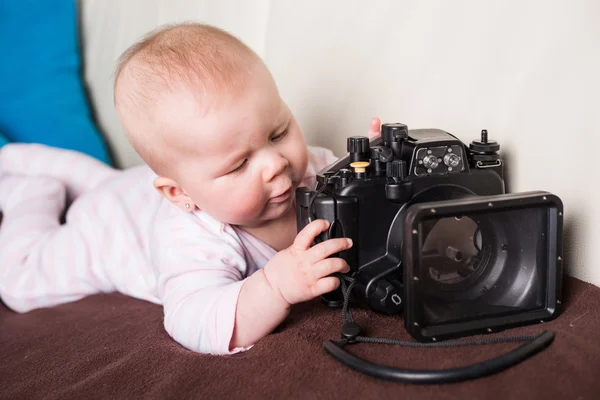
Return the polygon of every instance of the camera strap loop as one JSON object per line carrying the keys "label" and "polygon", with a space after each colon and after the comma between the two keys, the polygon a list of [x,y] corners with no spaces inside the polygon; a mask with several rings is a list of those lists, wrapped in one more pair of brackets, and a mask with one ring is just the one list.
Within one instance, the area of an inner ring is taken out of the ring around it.
{"label": "camera strap loop", "polygon": [[[547,330],[536,336],[518,336],[445,341],[426,343],[360,336],[360,327],[354,320],[349,306],[350,294],[355,283],[355,279],[341,274],[335,274],[340,280],[343,298],[342,318],[343,322],[341,339],[324,342],[325,350],[336,359],[347,366],[358,371],[374,377],[395,381],[412,383],[435,384],[464,381],[494,374],[519,363],[547,347],[554,340],[554,334]],[[358,357],[343,349],[347,345],[361,342],[397,345],[412,347],[445,347],[464,346],[513,342],[528,342],[505,354],[497,357],[474,365],[444,370],[415,370],[401,369],[373,363]],[[349,286],[345,282],[350,282]]]}

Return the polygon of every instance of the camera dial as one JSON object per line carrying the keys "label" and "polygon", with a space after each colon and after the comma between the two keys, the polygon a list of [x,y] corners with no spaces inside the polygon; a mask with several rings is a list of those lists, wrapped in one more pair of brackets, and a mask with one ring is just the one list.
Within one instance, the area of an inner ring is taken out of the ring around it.
{"label": "camera dial", "polygon": [[352,136],[347,139],[347,150],[350,155],[351,162],[364,161],[369,160],[370,152],[370,147],[369,138],[362,136]]}

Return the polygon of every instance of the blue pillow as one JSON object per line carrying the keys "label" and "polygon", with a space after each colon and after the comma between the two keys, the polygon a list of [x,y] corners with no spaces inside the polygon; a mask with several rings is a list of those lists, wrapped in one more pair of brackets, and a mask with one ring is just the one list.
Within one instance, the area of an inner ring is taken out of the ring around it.
{"label": "blue pillow", "polygon": [[78,48],[77,13],[75,0],[1,0],[0,5],[0,74],[0,146],[7,141],[18,142],[32,142],[81,151],[110,164],[110,158],[106,144],[92,121],[89,106],[80,77],[80,58]]}
{"label": "blue pillow", "polygon": [[1,147],[7,143],[9,142],[7,138],[0,132],[0,147]]}

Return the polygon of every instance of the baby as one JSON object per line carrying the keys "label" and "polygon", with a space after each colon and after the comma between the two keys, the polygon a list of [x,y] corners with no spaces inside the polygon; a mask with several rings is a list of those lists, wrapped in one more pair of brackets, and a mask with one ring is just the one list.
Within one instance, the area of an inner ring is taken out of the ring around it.
{"label": "baby", "polygon": [[[340,283],[331,273],[349,271],[345,260],[328,257],[352,246],[350,239],[335,238],[310,247],[315,237],[329,227],[326,221],[316,219],[297,234],[294,193],[297,187],[314,185],[316,172],[337,159],[329,149],[307,146],[292,113],[281,98],[273,78],[260,58],[239,40],[213,26],[186,24],[159,29],[126,51],[120,59],[115,76],[115,106],[129,141],[146,164],[120,172],[80,153],[37,145],[10,144],[0,150],[0,209],[4,215],[0,231],[0,297],[8,307],[18,312],[70,302],[94,293],[116,291],[164,306],[164,328],[176,341],[195,352],[229,354],[248,349],[285,320],[291,306],[335,289]],[[379,119],[372,119],[369,137],[379,135]]]}

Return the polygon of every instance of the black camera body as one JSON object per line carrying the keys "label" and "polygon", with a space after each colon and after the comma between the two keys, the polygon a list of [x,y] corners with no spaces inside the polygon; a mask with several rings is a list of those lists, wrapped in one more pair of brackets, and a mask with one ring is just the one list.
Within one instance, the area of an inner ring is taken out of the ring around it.
{"label": "black camera body", "polygon": [[[488,140],[486,131],[482,131],[481,139],[466,145],[450,133],[436,129],[409,130],[405,124],[382,124],[380,137],[371,141],[366,137],[357,136],[348,138],[348,154],[318,173],[316,189],[301,187],[295,192],[298,231],[315,219],[330,220],[330,228],[316,239],[315,243],[335,237],[350,237],[354,247],[333,256],[344,258],[351,267],[349,274],[356,280],[351,297],[358,305],[392,315],[403,310],[406,330],[419,341],[428,341],[498,330],[506,327],[548,320],[555,317],[560,303],[562,275],[562,203],[557,196],[542,191],[506,195],[498,142]],[[342,306],[342,296],[339,290],[322,297],[329,306]]]}

